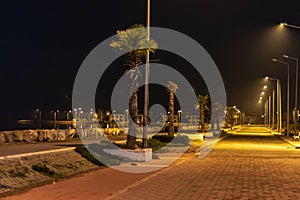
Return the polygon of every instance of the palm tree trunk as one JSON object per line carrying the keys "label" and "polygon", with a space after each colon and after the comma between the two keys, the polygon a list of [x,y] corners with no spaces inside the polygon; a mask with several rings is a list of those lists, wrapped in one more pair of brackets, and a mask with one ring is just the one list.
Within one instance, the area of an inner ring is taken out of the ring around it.
{"label": "palm tree trunk", "polygon": [[136,82],[133,78],[131,81],[133,87],[132,88],[133,92],[129,103],[129,113],[131,118],[132,116],[132,120],[129,120],[129,126],[127,138],[126,144],[126,148],[131,149],[135,149],[136,147],[136,137],[138,132],[137,125],[138,105],[138,98],[136,84]]}
{"label": "palm tree trunk", "polygon": [[200,114],[201,128],[201,132],[205,132],[205,121],[204,123],[205,119],[205,111],[204,106],[201,106],[200,109]]}
{"label": "palm tree trunk", "polygon": [[169,131],[168,135],[170,136],[174,136],[174,94],[172,90],[170,90],[169,103],[169,113],[170,111],[169,116]]}

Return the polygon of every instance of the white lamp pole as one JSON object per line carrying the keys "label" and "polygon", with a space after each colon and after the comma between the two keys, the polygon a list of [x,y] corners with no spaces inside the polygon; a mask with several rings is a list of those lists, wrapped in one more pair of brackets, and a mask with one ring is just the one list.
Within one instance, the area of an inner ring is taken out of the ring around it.
{"label": "white lamp pole", "polygon": [[289,136],[289,64],[285,62],[281,61],[277,59],[272,59],[273,62],[275,62],[283,64],[287,66],[287,121],[286,119],[287,123],[287,136]]}
{"label": "white lamp pole", "polygon": [[[149,85],[150,67],[149,61],[150,59],[150,52],[148,49],[146,57],[145,76],[145,82],[144,101],[144,116],[143,123],[144,121],[143,132],[142,147],[145,148],[149,147],[148,146],[147,141],[148,130],[149,112]],[[150,8],[151,0],[147,0],[147,33],[148,33],[147,38],[148,42],[150,39]]]}
{"label": "white lamp pole", "polygon": [[296,67],[295,82],[295,105],[294,109],[295,113],[295,124],[298,122],[296,122],[298,118],[297,114],[298,116],[298,78],[299,80],[298,76],[299,78],[298,69],[298,58],[292,57],[287,55],[283,55],[284,58],[290,59],[296,61]]}

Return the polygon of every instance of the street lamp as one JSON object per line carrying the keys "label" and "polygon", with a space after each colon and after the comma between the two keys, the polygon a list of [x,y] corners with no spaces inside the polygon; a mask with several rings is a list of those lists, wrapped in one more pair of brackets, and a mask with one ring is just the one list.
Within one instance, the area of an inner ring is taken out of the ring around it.
{"label": "street lamp", "polygon": [[290,59],[296,61],[296,67],[295,82],[295,108],[294,106],[295,116],[294,123],[295,125],[298,118],[298,104],[297,106],[298,102],[298,76],[299,78],[298,71],[298,58],[292,57],[287,55],[283,55],[284,58]]}
{"label": "street lamp", "polygon": [[[266,80],[275,81],[276,81],[277,95],[277,131],[280,132],[282,128],[282,117],[281,100],[281,87],[280,80],[275,78],[267,77],[265,77]],[[273,94],[274,96],[274,93]]]}
{"label": "street lamp", "polygon": [[285,27],[283,26],[288,27],[290,27],[298,29],[300,29],[300,26],[289,24],[285,22],[281,22],[280,25],[280,26]]}
{"label": "street lamp", "polygon": [[287,66],[287,130],[286,128],[287,132],[287,136],[289,136],[289,132],[288,134],[289,128],[289,64],[287,63],[274,58],[274,59],[271,60],[274,62],[275,62],[283,64]]}
{"label": "street lamp", "polygon": [[[143,131],[142,146],[143,148],[147,148],[148,144],[147,143],[148,127],[149,107],[149,87],[148,82],[149,84],[150,66],[149,62],[150,58],[150,52],[151,51],[147,50],[146,58],[145,73],[145,81],[144,100],[144,122]],[[149,42],[150,38],[150,8],[151,0],[147,0],[147,39]]]}

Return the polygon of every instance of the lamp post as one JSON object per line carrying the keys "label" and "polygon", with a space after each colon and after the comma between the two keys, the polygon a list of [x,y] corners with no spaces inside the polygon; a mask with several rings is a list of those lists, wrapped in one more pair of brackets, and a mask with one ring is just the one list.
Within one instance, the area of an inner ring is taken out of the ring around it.
{"label": "lamp post", "polygon": [[295,82],[295,105],[294,109],[295,115],[294,124],[296,125],[297,122],[296,122],[298,118],[298,76],[299,78],[298,71],[298,58],[292,57],[287,55],[283,55],[284,58],[290,59],[295,61],[296,63],[296,67]]}
{"label": "lamp post", "polygon": [[265,79],[272,81],[276,81],[277,97],[277,131],[280,132],[282,128],[282,118],[281,101],[281,84],[279,79],[269,77],[265,77]]}
{"label": "lamp post", "polygon": [[289,128],[289,64],[285,62],[281,61],[277,59],[272,59],[273,62],[275,62],[283,64],[287,66],[287,130],[286,128],[287,132],[287,136],[289,136],[289,132],[288,134]]}
{"label": "lamp post", "polygon": [[[150,58],[150,52],[151,51],[147,50],[146,58],[145,73],[145,82],[144,101],[144,118],[143,123],[144,121],[143,132],[142,147],[145,148],[147,148],[148,144],[147,143],[148,127],[149,117],[149,84],[150,66],[149,62]],[[147,39],[149,42],[150,38],[150,8],[151,0],[147,0]]]}

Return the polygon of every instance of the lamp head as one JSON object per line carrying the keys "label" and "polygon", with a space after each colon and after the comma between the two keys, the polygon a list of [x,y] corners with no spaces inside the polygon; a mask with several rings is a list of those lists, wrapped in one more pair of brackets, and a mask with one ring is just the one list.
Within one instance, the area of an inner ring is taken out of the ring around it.
{"label": "lamp head", "polygon": [[283,55],[284,58],[289,58],[289,56],[287,55]]}
{"label": "lamp head", "polygon": [[289,25],[285,22],[282,22],[281,21],[280,26],[284,27],[282,26],[286,26]]}
{"label": "lamp head", "polygon": [[273,62],[277,62],[278,60],[274,58],[272,60]]}

